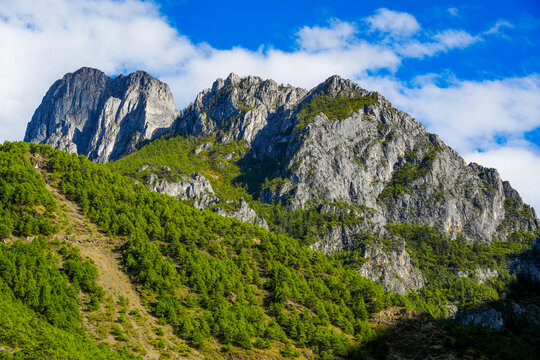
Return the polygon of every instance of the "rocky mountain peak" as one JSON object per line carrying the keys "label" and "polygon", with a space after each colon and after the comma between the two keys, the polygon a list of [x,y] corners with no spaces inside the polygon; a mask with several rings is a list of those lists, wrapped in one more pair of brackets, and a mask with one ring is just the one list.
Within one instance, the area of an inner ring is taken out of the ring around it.
{"label": "rocky mountain peak", "polygon": [[271,126],[275,125],[272,120],[281,121],[283,117],[275,114],[289,111],[307,94],[306,90],[290,86],[278,85],[274,80],[265,80],[256,76],[240,77],[232,73],[225,79],[217,79],[213,84],[211,89],[207,89],[198,94],[194,103],[187,108],[175,126],[175,130],[179,133],[186,133],[194,135],[210,135],[219,137],[223,141],[241,140],[251,143],[255,140],[259,132],[271,122]]}
{"label": "rocky mountain peak", "polygon": [[363,231],[382,232],[388,223],[420,224],[436,228],[454,237],[464,236],[468,241],[490,243],[494,237],[504,239],[516,230],[535,231],[539,224],[533,209],[524,204],[519,194],[493,170],[474,164],[467,165],[459,155],[409,115],[394,108],[390,102],[377,93],[365,90],[350,80],[334,75],[310,91],[254,76],[241,77],[232,73],[225,79],[217,79],[210,88],[199,93],[194,102],[179,115],[168,86],[142,71],[112,79],[97,69],[83,68],[56,82],[47,93],[27,129],[26,141],[43,142],[58,148],[87,155],[91,159],[102,162],[121,157],[135,150],[137,144],[170,131],[180,135],[211,136],[222,142],[244,141],[250,149],[244,157],[250,161],[269,161],[273,164],[268,173],[259,176],[269,180],[269,184],[258,184],[259,188],[253,195],[265,202],[284,202],[296,210],[327,204],[327,212],[353,211],[359,220],[353,224],[330,230],[316,247],[333,251],[349,245],[355,235]]}
{"label": "rocky mountain peak", "polygon": [[138,143],[158,137],[165,132],[179,115],[168,85],[154,78],[144,71],[138,71],[127,76],[121,75],[113,79],[98,69],[83,67],[75,72],[67,74],[61,79],[55,82],[46,94],[28,125],[24,141],[49,144],[56,148],[88,156],[90,159],[100,162],[106,162],[122,157],[135,150]]}

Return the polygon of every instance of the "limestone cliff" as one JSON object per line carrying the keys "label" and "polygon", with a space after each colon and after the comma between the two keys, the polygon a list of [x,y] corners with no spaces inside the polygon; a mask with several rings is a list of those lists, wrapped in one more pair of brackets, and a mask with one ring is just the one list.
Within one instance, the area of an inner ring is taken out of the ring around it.
{"label": "limestone cliff", "polygon": [[[472,163],[467,165],[462,157],[442,142],[437,135],[428,133],[423,125],[409,115],[394,108],[391,103],[379,94],[365,90],[351,81],[334,76],[310,91],[278,84],[273,81],[251,76],[244,78],[231,74],[226,80],[218,79],[211,88],[201,92],[173,127],[178,134],[214,136],[225,142],[239,140],[249,143],[251,147],[245,159],[274,164],[266,178],[280,180],[270,186],[261,183],[258,194],[262,202],[286,201],[294,208],[304,208],[325,202],[352,205],[364,225],[332,231],[331,240],[324,236],[324,249],[340,249],[357,230],[380,231],[386,223],[420,224],[434,227],[453,237],[461,235],[473,242],[490,243],[494,236],[503,240],[515,230],[534,231],[539,225],[533,209],[524,204],[515,190],[506,182],[501,179],[497,171]],[[527,214],[516,221],[512,220],[516,212]]]}
{"label": "limestone cliff", "polygon": [[49,144],[56,148],[85,155],[90,159],[99,162],[107,162],[124,156],[136,150],[136,146],[139,142],[156,138],[173,123],[179,114],[168,86],[143,71],[139,71],[126,76],[121,75],[115,78],[109,77],[101,71],[90,68],[82,68],[75,72],[67,74],[60,80],[56,81],[46,94],[27,127],[24,141]]}

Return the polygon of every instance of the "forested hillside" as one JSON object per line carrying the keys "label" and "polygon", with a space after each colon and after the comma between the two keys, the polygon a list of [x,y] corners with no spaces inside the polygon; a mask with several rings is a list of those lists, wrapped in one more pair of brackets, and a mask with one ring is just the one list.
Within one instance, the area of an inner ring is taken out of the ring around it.
{"label": "forested hillside", "polygon": [[[0,247],[1,299],[5,315],[1,317],[0,344],[9,350],[1,352],[2,356],[13,353],[23,358],[125,358],[150,355],[131,343],[125,318],[135,316],[135,312],[121,311],[109,339],[98,340],[90,334],[86,319],[94,312],[109,308],[106,292],[95,282],[103,272],[77,251],[77,244],[64,241],[77,233],[64,207],[51,193],[52,188],[80,207],[81,215],[97,226],[100,232],[89,235],[116,244],[123,260],[123,267],[138,291],[142,303],[164,326],[171,327],[180,345],[156,339],[155,347],[168,357],[282,358],[345,358],[384,357],[399,350],[392,327],[381,314],[400,307],[415,319],[421,311],[443,318],[448,304],[458,304],[460,308],[474,308],[493,301],[503,307],[514,301],[527,311],[538,305],[538,293],[510,275],[507,265],[517,255],[533,260],[539,255],[531,250],[535,234],[517,233],[507,241],[484,246],[469,244],[451,239],[431,228],[389,224],[388,236],[381,245],[391,249],[396,238],[404,239],[416,265],[420,268],[427,280],[424,288],[407,296],[391,294],[374,282],[359,275],[358,268],[365,261],[354,248],[331,256],[309,249],[310,237],[329,220],[313,210],[287,212],[279,205],[262,204],[253,200],[236,160],[243,149],[241,144],[218,147],[194,160],[190,152],[208,139],[160,139],[132,157],[111,165],[96,164],[83,157],[55,150],[48,146],[22,143],[5,143],[0,149],[0,198],[2,202],[2,238],[8,242]],[[229,201],[244,197],[269,220],[271,231],[218,215],[209,209],[202,211],[172,197],[150,191],[137,175],[137,169],[146,164],[169,167],[178,174],[195,172],[218,175],[211,181],[218,195]],[[483,354],[492,359],[533,358],[538,345],[533,321],[525,326],[517,318],[515,324],[509,323],[509,330],[491,331],[448,324],[440,328],[441,336],[436,341],[446,355]],[[496,269],[502,276],[480,283],[456,272],[486,267]],[[378,240],[366,234],[356,243],[359,248]],[[160,326],[153,330],[157,339],[164,336]]]}

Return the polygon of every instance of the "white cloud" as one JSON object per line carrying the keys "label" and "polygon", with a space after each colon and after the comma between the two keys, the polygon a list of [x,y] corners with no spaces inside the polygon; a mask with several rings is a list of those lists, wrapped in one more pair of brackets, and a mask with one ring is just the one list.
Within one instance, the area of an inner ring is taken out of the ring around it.
{"label": "white cloud", "polygon": [[500,33],[500,29],[505,28],[513,28],[514,26],[509,22],[505,20],[498,20],[491,28],[483,32],[484,35],[489,35],[496,34]]}
{"label": "white cloud", "polygon": [[207,44],[194,44],[169,25],[152,3],[135,0],[118,1],[106,0],[85,1],[81,0],[8,0],[0,10],[0,47],[3,51],[0,60],[0,114],[0,141],[22,139],[26,125],[49,86],[62,75],[84,66],[96,67],[110,74],[143,69],[168,82],[181,108],[194,99],[197,92],[209,86],[218,77],[226,76],[232,71],[241,74],[255,74],[307,87],[314,86],[324,78],[337,73],[347,77],[360,76],[364,71],[387,68],[395,72],[401,61],[394,51],[383,46],[366,42],[355,37],[356,27],[350,23],[334,21],[327,27],[303,27],[298,34],[300,49],[294,53],[271,49],[252,51],[241,48],[218,50]]}
{"label": "white cloud", "polygon": [[530,149],[519,147],[506,147],[486,152],[476,152],[468,154],[464,156],[467,161],[475,162],[488,167],[493,167],[497,169],[503,179],[509,180],[511,184],[520,194],[526,203],[532,204],[536,211],[540,211],[540,191],[538,191],[538,186],[540,174],[540,155]]}
{"label": "white cloud", "polygon": [[304,26],[298,33],[298,43],[303,50],[314,52],[324,50],[346,47],[355,42],[355,38],[354,36],[358,30],[352,23],[337,21],[332,21],[329,27],[322,27],[316,26],[312,27]]}
{"label": "white cloud", "polygon": [[61,0],[57,1],[7,0],[0,9],[0,48],[2,52],[0,59],[0,120],[1,127],[0,141],[22,139],[26,124],[48,88],[59,76],[83,66],[93,66],[110,73],[119,73],[125,68],[143,68],[151,72],[165,72],[178,69],[182,62],[203,50],[192,45],[186,37],[181,36],[162,19],[152,4],[139,1],[116,2],[107,0],[83,1]]}
{"label": "white cloud", "polygon": [[428,80],[414,88],[403,88],[396,100],[399,106],[412,112],[434,132],[442,134],[451,146],[462,152],[468,152],[476,148],[489,149],[496,145],[493,138],[498,135],[503,135],[511,139],[520,137],[525,132],[540,126],[540,76],[532,75],[527,77],[478,82],[472,81],[459,81],[447,87],[437,86],[432,80]]}
{"label": "white cloud", "polygon": [[472,35],[462,30],[456,30],[450,29],[434,34],[429,41],[421,41],[414,39],[409,39],[404,42],[399,42],[394,45],[396,52],[405,57],[420,58],[428,56],[433,56],[439,53],[443,52],[443,53],[453,49],[462,49],[471,45],[481,40],[481,37]]}
{"label": "white cloud", "polygon": [[460,48],[464,48],[476,42],[479,38],[468,33],[462,30],[446,30],[436,34],[434,37],[435,40],[442,45],[447,49]]}
{"label": "white cloud", "polygon": [[413,35],[421,29],[420,25],[414,16],[405,12],[397,12],[385,8],[381,8],[376,11],[375,15],[371,16],[366,19],[372,31],[378,31],[397,37],[404,37]]}
{"label": "white cloud", "polygon": [[457,16],[459,12],[459,9],[454,7],[447,9],[448,13],[452,15],[453,16]]}

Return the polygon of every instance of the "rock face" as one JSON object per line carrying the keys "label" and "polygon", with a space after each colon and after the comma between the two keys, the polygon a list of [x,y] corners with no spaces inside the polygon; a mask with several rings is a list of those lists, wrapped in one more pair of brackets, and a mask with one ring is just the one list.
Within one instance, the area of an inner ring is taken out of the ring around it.
{"label": "rock face", "polygon": [[[272,135],[280,133],[290,125],[290,115],[298,101],[306,96],[306,90],[289,86],[278,85],[274,80],[264,80],[255,76],[241,78],[232,73],[226,80],[220,79],[215,81],[211,89],[205,90],[198,94],[194,103],[189,106],[175,125],[176,131],[180,133],[187,133],[195,135],[207,135],[220,137],[222,141],[242,140],[252,144],[260,144],[265,153],[272,153],[274,148],[280,146],[280,139],[271,138]],[[267,135],[264,139],[260,137],[263,134]]]}
{"label": "rock face", "polygon": [[152,191],[154,191],[184,200],[194,200],[194,206],[201,210],[205,208],[216,204],[219,200],[215,195],[212,187],[208,179],[198,173],[191,174],[191,176],[183,176],[180,181],[169,181],[159,178],[153,172],[146,177],[147,184]]}
{"label": "rock face", "polygon": [[468,270],[464,271],[458,270],[453,273],[462,278],[466,278],[467,277],[472,279],[477,283],[481,284],[494,278],[498,276],[499,272],[495,270],[487,268],[478,268],[474,270]]}
{"label": "rock face", "polygon": [[403,245],[396,250],[384,252],[378,245],[367,245],[364,251],[364,256],[367,260],[362,266],[359,271],[361,275],[379,283],[388,291],[394,292],[405,295],[411,291],[417,290],[424,286],[424,278],[421,272],[411,264],[411,260],[410,256],[406,251]]}
{"label": "rock face", "polygon": [[[153,139],[164,133],[188,136],[209,136],[225,143],[237,141],[245,143],[249,150],[238,163],[246,178],[259,179],[250,193],[264,203],[282,203],[294,210],[318,208],[320,212],[338,218],[354,219],[346,223],[338,219],[326,228],[312,248],[329,253],[352,247],[362,233],[384,234],[388,223],[420,225],[433,227],[453,238],[462,236],[470,243],[490,244],[494,238],[505,240],[516,231],[535,232],[540,226],[534,210],[526,204],[508,182],[502,180],[496,170],[465,162],[456,152],[409,115],[394,108],[391,103],[379,94],[365,90],[351,81],[333,76],[310,91],[251,76],[241,78],[235,74],[215,81],[211,88],[200,92],[194,102],[179,115],[167,86],[142,71],[112,79],[97,70],[84,68],[54,83],[28,126],[25,140],[50,144],[54,147],[79,153],[100,162],[116,159],[132,152],[141,141]],[[423,285],[423,277],[412,265],[404,247],[388,250],[375,246],[364,248],[365,262],[360,270],[364,275],[382,282],[386,288],[402,293],[417,289]],[[193,200],[198,208],[212,206],[218,211],[219,204],[207,179],[198,174],[192,174],[174,183],[156,178],[149,179],[149,184],[154,190]],[[220,211],[225,215],[267,227],[266,223],[242,199],[236,211]],[[482,282],[498,275],[487,268],[473,273],[461,274]],[[211,143],[204,143],[193,152],[196,156],[212,147]],[[532,268],[527,272],[531,278],[536,274]]]}
{"label": "rock face", "polygon": [[251,223],[258,226],[268,229],[268,225],[264,218],[260,217],[249,205],[243,198],[239,200],[240,202],[238,210],[230,212],[227,212],[220,208],[216,212],[221,215],[227,217],[234,218],[243,222]]}
{"label": "rock face", "polygon": [[[243,198],[240,199],[237,211],[226,211],[219,207],[220,199],[216,196],[209,180],[200,173],[194,173],[189,176],[182,176],[181,180],[177,181],[170,181],[159,178],[155,173],[150,173],[146,178],[146,182],[149,188],[154,191],[184,200],[194,200],[193,206],[201,210],[210,207],[215,207],[214,211],[219,215],[237,219],[243,222],[251,223],[262,227],[268,230],[268,225],[266,221],[255,212]],[[147,170],[150,167],[142,167],[139,171]]]}
{"label": "rock face", "polygon": [[156,138],[169,128],[179,114],[168,86],[140,70],[127,76],[121,75],[115,78],[110,78],[101,71],[90,68],[82,68],[76,72],[67,74],[60,80],[56,81],[46,94],[27,127],[24,141],[48,144],[59,149],[85,155],[92,160],[103,163],[120,158],[136,150],[136,146],[139,142]]}
{"label": "rock face", "polygon": [[490,307],[480,307],[480,308],[464,313],[457,313],[456,319],[459,324],[466,325],[481,325],[489,328],[498,329],[505,327],[505,320],[503,316],[503,313]]}
{"label": "rock face", "polygon": [[[518,208],[526,207],[517,192],[506,182],[502,181],[497,171],[472,163],[467,165],[455,151],[444,144],[437,135],[427,133],[425,127],[407,114],[393,108],[390,102],[378,94],[363,89],[349,80],[334,76],[310,91],[278,84],[273,81],[251,76],[244,78],[231,74],[226,80],[218,79],[211,88],[201,92],[173,127],[180,134],[215,136],[225,142],[242,140],[250,144],[251,149],[246,158],[256,161],[275,164],[267,178],[282,179],[277,186],[261,189],[260,198],[263,202],[287,201],[295,209],[308,207],[323,202],[348,204],[356,207],[359,217],[364,219],[358,230],[380,231],[386,223],[420,224],[434,227],[453,237],[462,235],[470,242],[490,243],[495,236],[503,240],[515,230],[534,231],[539,224],[533,209],[529,208],[530,221],[508,222],[508,199]],[[334,229],[325,240],[322,250],[341,249],[355,230]],[[341,109],[348,106],[350,111],[344,113]]]}

